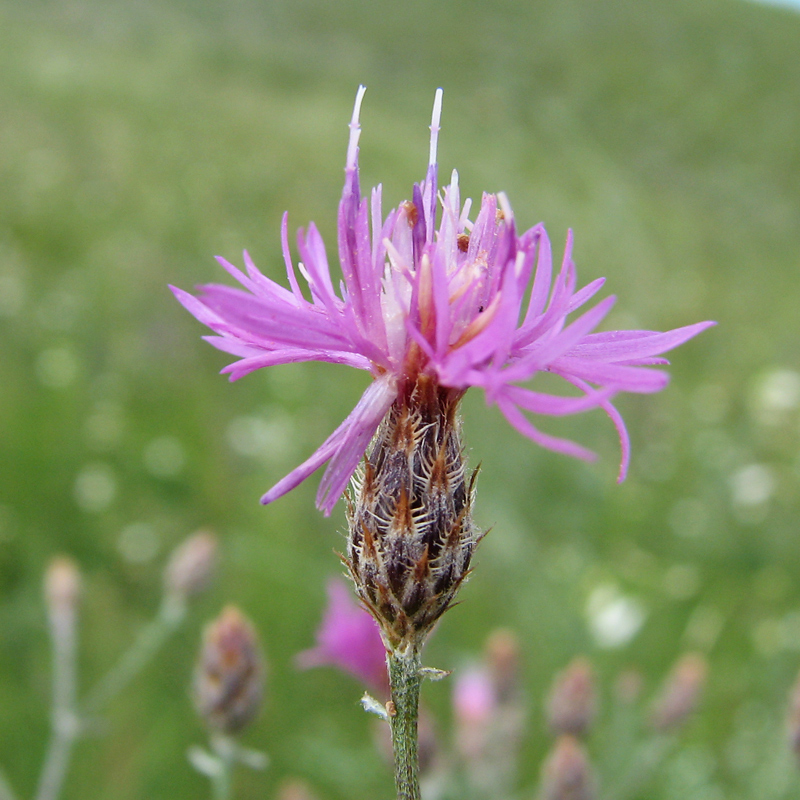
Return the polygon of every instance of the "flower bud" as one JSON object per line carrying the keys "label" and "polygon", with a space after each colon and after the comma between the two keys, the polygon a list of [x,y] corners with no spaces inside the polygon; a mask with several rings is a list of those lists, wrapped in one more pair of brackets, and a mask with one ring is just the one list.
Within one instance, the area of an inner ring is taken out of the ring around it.
{"label": "flower bud", "polygon": [[77,606],[81,586],[80,575],[77,564],[71,558],[60,556],[52,559],[45,574],[44,583],[44,592],[52,635],[59,641],[71,640],[74,636],[77,620]]}
{"label": "flower bud", "polygon": [[186,599],[205,590],[211,582],[216,566],[218,547],[217,537],[209,531],[200,530],[187,538],[173,550],[164,573],[165,592]]}
{"label": "flower bud", "polygon": [[700,654],[690,653],[680,658],[672,669],[651,708],[650,724],[653,729],[659,732],[670,732],[683,725],[696,708],[706,679],[707,671],[707,662]]}
{"label": "flower bud", "polygon": [[457,409],[462,392],[437,385],[434,379],[420,374],[412,385],[401,392],[379,428],[348,503],[348,565],[359,596],[380,625],[384,640],[390,649],[419,648],[434,624],[452,603],[459,588],[468,573],[471,558],[480,537],[471,519],[475,477],[466,475]]}
{"label": "flower bud", "polygon": [[485,645],[486,661],[491,674],[499,702],[503,703],[515,699],[519,692],[520,646],[517,637],[512,631],[505,629],[497,629],[490,634]]}
{"label": "flower bud", "polygon": [[543,765],[541,800],[594,800],[597,796],[597,782],[585,751],[577,739],[570,735],[562,735],[558,739],[553,749]]}
{"label": "flower bud", "polygon": [[570,734],[580,737],[586,734],[596,714],[597,698],[591,664],[584,658],[577,658],[571,662],[569,666],[557,676],[552,687],[547,705],[548,723],[553,734]]}
{"label": "flower bud", "polygon": [[194,685],[194,701],[198,712],[210,728],[226,733],[236,733],[254,718],[262,702],[264,667],[256,632],[252,625],[235,606],[228,606],[205,629],[200,656],[195,670]]}
{"label": "flower bud", "polygon": [[44,583],[44,593],[49,612],[55,614],[74,613],[80,591],[80,574],[76,563],[70,558],[63,556],[59,556],[52,559],[45,574]]}

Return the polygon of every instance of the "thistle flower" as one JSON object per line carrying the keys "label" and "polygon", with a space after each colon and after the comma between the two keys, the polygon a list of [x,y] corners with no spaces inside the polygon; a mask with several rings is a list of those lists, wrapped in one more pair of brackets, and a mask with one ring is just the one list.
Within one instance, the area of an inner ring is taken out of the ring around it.
{"label": "thistle flower", "polygon": [[341,580],[333,580],[328,583],[328,604],[325,610],[322,623],[316,634],[316,646],[298,654],[296,662],[301,669],[328,665],[335,666],[359,679],[371,689],[382,696],[388,693],[388,676],[386,668],[386,651],[382,641],[379,628],[369,613],[355,603],[348,587]]}
{"label": "thistle flower", "polygon": [[[437,91],[432,115],[429,164],[424,181],[414,186],[411,198],[383,217],[380,185],[366,198],[361,197],[358,168],[359,112],[365,88],[359,87],[351,122],[343,191],[338,214],[338,253],[344,280],[337,295],[322,237],[313,223],[298,232],[299,270],[308,285],[310,300],[302,293],[289,247],[287,217],[283,216],[282,243],[289,290],[263,275],[244,252],[247,275],[220,257],[220,264],[245,288],[237,289],[215,284],[202,287],[199,298],[173,287],[177,299],[215,334],[206,340],[240,359],[222,370],[235,380],[261,367],[312,360],[339,363],[369,372],[374,379],[350,414],[310,458],[277,483],[261,499],[266,505],[296,487],[321,465],[329,462],[317,495],[317,505],[329,515],[387,414],[393,409],[394,418],[384,425],[386,435],[420,434],[427,422],[420,403],[452,419],[462,394],[472,386],[480,387],[516,430],[546,448],[588,460],[595,454],[577,444],[539,431],[526,414],[564,416],[599,407],[609,415],[618,431],[622,452],[619,480],[624,479],[629,459],[629,442],[623,421],[609,399],[618,392],[652,393],[664,388],[669,376],[648,366],[669,363],[660,356],[714,323],[703,322],[666,332],[633,330],[592,333],[615,303],[612,295],[567,323],[568,317],[586,304],[604,286],[601,278],[578,290],[569,232],[560,270],[554,280],[550,241],[541,223],[520,234],[505,194],[484,194],[476,218],[470,220],[471,200],[461,204],[457,172],[439,195],[437,181],[437,153],[442,91]],[[578,396],[551,396],[520,385],[539,372],[555,373],[580,392]],[[442,447],[455,453],[461,442],[444,427],[432,438],[428,453],[433,459]],[[462,501],[455,515],[462,514],[469,503]],[[455,475],[462,492],[469,488]],[[400,424],[410,417],[417,425]]]}

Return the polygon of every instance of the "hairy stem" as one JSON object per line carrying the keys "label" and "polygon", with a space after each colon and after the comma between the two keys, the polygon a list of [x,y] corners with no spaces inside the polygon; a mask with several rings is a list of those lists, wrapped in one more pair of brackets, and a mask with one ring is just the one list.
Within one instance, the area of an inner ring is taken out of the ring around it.
{"label": "hairy stem", "polygon": [[418,711],[421,682],[419,650],[409,646],[405,651],[396,650],[387,656],[391,688],[391,704],[389,714],[395,763],[395,777],[398,800],[420,800],[418,749]]}

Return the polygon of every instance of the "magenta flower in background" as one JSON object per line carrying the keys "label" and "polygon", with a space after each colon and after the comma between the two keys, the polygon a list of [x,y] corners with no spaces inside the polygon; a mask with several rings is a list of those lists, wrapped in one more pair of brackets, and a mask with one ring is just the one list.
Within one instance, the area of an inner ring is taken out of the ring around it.
{"label": "magenta flower in background", "polygon": [[316,634],[317,645],[313,648],[299,653],[296,659],[297,665],[303,669],[321,666],[334,666],[354,676],[382,697],[388,693],[388,677],[386,663],[386,649],[383,643],[378,625],[371,615],[354,601],[351,592],[342,580],[330,580],[327,587],[328,601],[320,627]]}
{"label": "magenta flower in background", "polygon": [[458,725],[465,726],[485,726],[492,715],[497,710],[498,700],[495,685],[489,670],[484,667],[474,666],[456,674],[453,690],[453,710]]}
{"label": "magenta flower in background", "polygon": [[[263,366],[311,360],[340,363],[370,372],[374,379],[350,414],[310,458],[271,488],[261,500],[268,504],[296,486],[327,461],[316,504],[328,515],[342,494],[376,430],[395,400],[423,374],[449,389],[483,388],[488,403],[496,405],[515,429],[546,448],[590,461],[595,454],[573,442],[549,435],[534,426],[527,414],[562,416],[601,407],[619,431],[622,453],[619,481],[626,477],[630,448],[626,428],[610,398],[619,391],[650,393],[664,389],[669,375],[647,367],[669,363],[660,356],[715,323],[703,322],[666,332],[631,330],[593,333],[615,302],[612,295],[566,322],[603,287],[602,277],[578,290],[570,231],[560,269],[554,277],[549,239],[541,223],[518,235],[512,210],[504,194],[484,194],[475,219],[470,219],[471,201],[460,202],[457,172],[440,194],[437,190],[437,150],[442,92],[437,90],[432,117],[429,165],[425,179],[413,188],[412,198],[383,216],[380,185],[366,199],[361,197],[358,170],[359,111],[365,88],[360,86],[351,122],[343,192],[338,215],[338,254],[344,279],[337,293],[322,238],[313,223],[298,232],[299,271],[307,283],[310,300],[302,292],[289,248],[286,214],[283,219],[282,238],[289,290],[263,275],[244,252],[247,275],[220,257],[220,263],[244,288],[212,284],[201,287],[199,298],[173,287],[177,300],[217,335],[205,337],[214,346],[240,359],[223,369],[235,380]],[[571,396],[546,395],[524,386],[539,372],[553,372],[579,391]]]}

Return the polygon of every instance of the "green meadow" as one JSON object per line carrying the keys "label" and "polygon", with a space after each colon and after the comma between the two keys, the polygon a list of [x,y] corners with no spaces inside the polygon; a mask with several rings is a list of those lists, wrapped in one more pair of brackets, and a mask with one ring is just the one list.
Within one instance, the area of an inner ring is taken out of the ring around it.
{"label": "green meadow", "polygon": [[[444,617],[425,653],[431,666],[454,670],[478,656],[488,633],[501,626],[519,636],[530,712],[520,768],[520,798],[530,798],[550,742],[541,703],[555,672],[580,653],[591,658],[601,686],[600,714],[587,748],[608,786],[633,747],[614,738],[615,680],[623,669],[640,672],[644,705],[682,652],[701,652],[710,666],[701,708],[631,800],[762,800],[800,798],[800,777],[785,739],[786,702],[800,662],[800,13],[740,0],[478,0],[396,3],[223,0],[0,0],[0,768],[21,799],[33,796],[48,736],[51,663],[41,577],[53,555],[68,554],[81,566],[80,685],[85,692],[106,673],[158,608],[164,562],[173,547],[199,527],[216,531],[221,543],[221,568],[213,587],[193,603],[186,624],[76,745],[64,800],[186,799],[208,797],[207,781],[190,768],[185,751],[206,737],[191,705],[190,682],[203,625],[227,603],[238,604],[260,631],[269,666],[265,708],[242,742],[270,754],[266,772],[237,771],[236,798],[272,798],[286,778],[303,778],[322,800],[392,797],[391,775],[373,741],[371,722],[357,705],[363,687],[334,669],[296,670],[294,654],[312,645],[330,577],[339,573],[345,521],[341,502],[328,519],[313,507],[319,474],[270,507],[259,506],[259,495],[311,453],[349,412],[370,378],[335,365],[303,364],[265,369],[232,384],[217,372],[231,360],[199,339],[207,331],[177,304],[166,286],[230,281],[213,256],[241,265],[245,247],[265,274],[285,282],[280,246],[280,215],[288,209],[290,232],[315,220],[333,258],[349,120],[357,85],[366,84],[360,148],[362,187],[383,183],[385,209],[407,198],[427,166],[429,115],[436,87],[444,87],[439,175],[458,169],[464,197],[504,190],[522,229],[544,221],[559,262],[568,228],[574,230],[579,283],[605,276],[618,301],[603,327],[665,330],[709,318],[720,324],[672,353],[671,385],[659,395],[618,398],[634,447],[629,479],[616,485],[619,451],[614,427],[601,412],[541,422],[542,430],[577,440],[600,454],[592,465],[544,450],[519,436],[476,391],[462,409],[470,463],[481,466],[476,514],[487,535],[457,607]],[[444,741],[449,737],[450,687],[445,680],[423,690]],[[622,636],[607,609],[622,609]]]}

